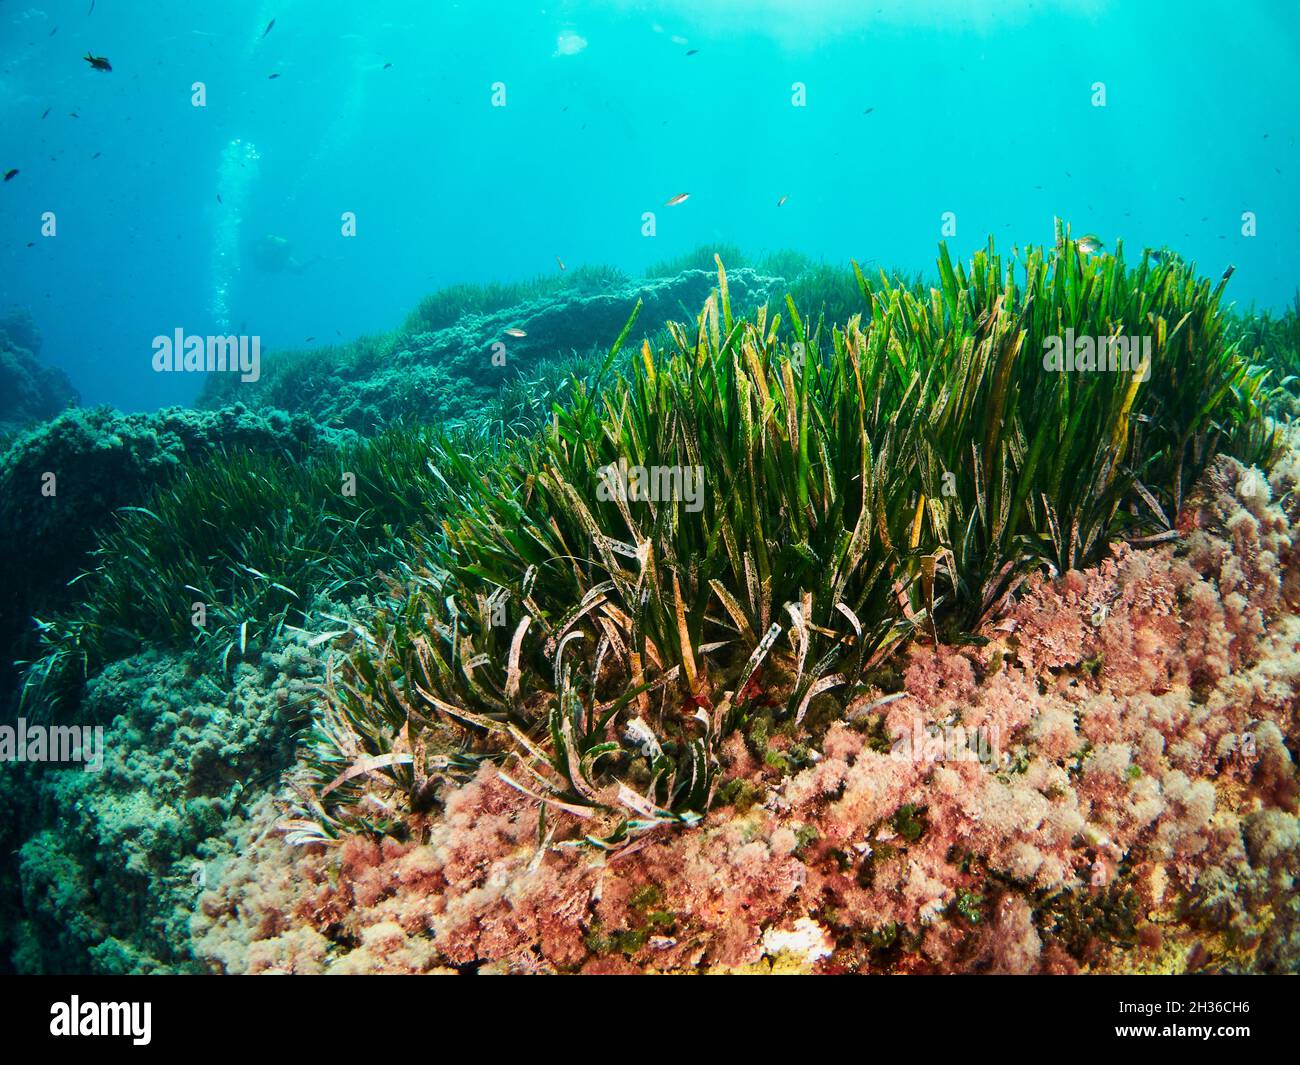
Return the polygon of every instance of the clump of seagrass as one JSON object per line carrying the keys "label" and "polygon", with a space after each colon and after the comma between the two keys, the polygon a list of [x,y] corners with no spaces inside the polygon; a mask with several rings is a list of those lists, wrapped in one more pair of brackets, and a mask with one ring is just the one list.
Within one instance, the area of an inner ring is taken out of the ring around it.
{"label": "clump of seagrass", "polygon": [[1276,384],[1270,397],[1272,408],[1293,416],[1300,404],[1296,397],[1300,394],[1300,290],[1297,290],[1289,307],[1279,315],[1268,311],[1234,316],[1230,324],[1232,334],[1254,361],[1267,368]]}
{"label": "clump of seagrass", "polygon": [[[480,459],[493,442],[479,438],[452,439],[430,430],[398,426],[368,440],[302,461],[293,457],[219,452],[185,465],[140,506],[124,507],[101,537],[90,570],[75,579],[80,597],[76,607],[38,623],[42,654],[26,670],[23,699],[33,711],[74,704],[81,684],[105,664],[149,645],[197,650],[217,675],[225,672],[244,654],[261,652],[287,628],[315,627],[312,605],[318,594],[343,598],[366,591],[378,571],[399,570],[428,531],[425,527],[459,480],[474,476],[470,447]],[[440,456],[437,470],[430,466],[430,456]]]}
{"label": "clump of seagrass", "polygon": [[[586,823],[579,839],[613,848],[661,826],[693,824],[707,811],[720,777],[722,740],[761,713],[806,728],[818,698],[848,701],[864,689],[869,672],[908,637],[966,639],[1036,570],[1062,571],[1094,561],[1109,541],[1169,538],[1184,493],[1217,450],[1266,465],[1278,451],[1277,434],[1262,412],[1262,376],[1225,339],[1219,301],[1226,277],[1213,287],[1178,260],[1127,269],[1121,256],[1085,256],[1063,229],[1054,248],[1003,262],[990,245],[964,270],[941,249],[938,286],[926,294],[883,273],[875,285],[854,267],[864,310],[841,323],[805,322],[787,297],[788,323],[764,306],[749,320],[734,319],[720,261],[717,288],[693,326],[670,324],[664,345],[643,344],[627,375],[604,380],[634,325],[634,313],[600,372],[579,383],[539,436],[514,446],[463,491],[444,520],[445,548],[395,594],[392,608],[348,659],[311,741],[312,778],[300,783],[299,840],[330,838],[349,830],[398,824],[391,799],[432,776],[417,747],[436,727],[459,759],[494,759],[511,784]],[[1069,329],[1082,336],[1149,335],[1150,365],[1074,375],[1043,368],[1044,344]],[[703,495],[636,490],[618,470],[657,471],[700,471]]]}

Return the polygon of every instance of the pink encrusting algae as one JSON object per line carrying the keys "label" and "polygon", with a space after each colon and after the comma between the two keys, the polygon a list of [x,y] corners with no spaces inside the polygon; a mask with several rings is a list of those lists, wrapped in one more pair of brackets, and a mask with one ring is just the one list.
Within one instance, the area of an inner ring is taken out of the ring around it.
{"label": "pink encrusting algae", "polygon": [[874,691],[847,707],[802,751],[788,735],[733,735],[724,747],[725,780],[717,804],[696,828],[666,828],[614,854],[559,843],[580,837],[563,815],[547,814],[554,832],[540,848],[538,803],[507,786],[490,764],[448,796],[419,843],[349,836],[338,847],[289,848],[275,830],[278,812],[264,800],[230,844],[191,923],[195,950],[214,970],[232,972],[675,972],[728,971],[1081,973],[1085,972],[1288,971],[1300,964],[1300,825],[1294,755],[1300,675],[1300,454],[1292,450],[1268,476],[1219,458],[1179,517],[1180,542],[1142,550],[1120,544],[1094,569],[1029,581],[1016,602],[985,626],[979,646],[914,642],[900,657],[896,699]]}

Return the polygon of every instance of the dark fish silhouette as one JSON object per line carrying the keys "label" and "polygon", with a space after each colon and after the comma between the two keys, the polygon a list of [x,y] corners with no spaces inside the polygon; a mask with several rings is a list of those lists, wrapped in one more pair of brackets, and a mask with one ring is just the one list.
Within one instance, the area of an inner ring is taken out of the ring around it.
{"label": "dark fish silhouette", "polygon": [[53,108],[47,108],[42,115],[41,118],[43,121],[48,116],[52,109]]}
{"label": "dark fish silhouette", "polygon": [[273,73],[268,76],[268,80],[274,80],[280,77],[280,73]]}
{"label": "dark fish silhouette", "polygon": [[689,49],[685,54],[689,57],[698,54],[699,49]]}
{"label": "dark fish silhouette", "polygon": [[95,70],[103,72],[112,72],[112,68],[109,60],[105,57],[96,57],[89,53],[83,59]]}
{"label": "dark fish silhouette", "polygon": [[265,39],[267,35],[269,35],[275,24],[276,20],[272,18],[266,27],[260,39]]}
{"label": "dark fish silhouette", "polygon": [[20,170],[16,169],[11,169],[6,172],[3,179],[6,183],[14,177],[19,174]]}

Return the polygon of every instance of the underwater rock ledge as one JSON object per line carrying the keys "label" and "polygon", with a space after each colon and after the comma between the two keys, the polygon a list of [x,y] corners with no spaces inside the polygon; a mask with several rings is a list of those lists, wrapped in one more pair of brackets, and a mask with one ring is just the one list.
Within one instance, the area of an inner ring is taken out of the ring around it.
{"label": "underwater rock ledge", "polygon": [[[1295,751],[1300,680],[1300,455],[1294,439],[1269,478],[1228,458],[1217,459],[1179,520],[1182,543],[1138,551],[1120,544],[1101,565],[1054,580],[1036,578],[980,646],[911,645],[902,666],[902,696],[829,727],[819,750],[790,773],[790,737],[732,735],[725,753],[727,799],[692,830],[665,830],[613,857],[586,849],[538,849],[538,806],[485,767],[430,819],[426,843],[349,836],[337,847],[289,847],[274,830],[279,815],[268,799],[229,828],[191,919],[194,956],[218,972],[674,972],[723,971],[1096,973],[1105,972],[1287,972],[1300,965],[1300,826]],[[997,730],[1008,758],[999,763],[898,758],[890,751],[918,718],[927,726],[951,724],[958,714],[963,725]]]}
{"label": "underwater rock ledge", "polygon": [[0,449],[25,428],[55,416],[62,410],[79,402],[79,396],[70,379],[64,371],[41,360],[42,338],[29,312],[15,307],[0,317]]}
{"label": "underwater rock ledge", "polygon": [[[640,299],[639,335],[651,333],[703,304],[717,283],[716,270],[685,269],[665,277],[609,280],[595,290],[581,285],[523,299],[493,311],[460,313],[452,323],[427,329],[411,322],[400,334],[339,349],[274,353],[264,361],[262,380],[248,385],[228,375],[209,377],[200,403],[207,407],[236,401],[309,415],[319,424],[369,431],[403,419],[436,423],[465,418],[480,418],[503,384],[547,361],[573,353],[574,359],[590,358],[617,334]],[[729,283],[737,311],[753,309],[784,290],[785,281],[748,267],[729,272]],[[493,362],[495,344],[503,344],[504,366]]]}

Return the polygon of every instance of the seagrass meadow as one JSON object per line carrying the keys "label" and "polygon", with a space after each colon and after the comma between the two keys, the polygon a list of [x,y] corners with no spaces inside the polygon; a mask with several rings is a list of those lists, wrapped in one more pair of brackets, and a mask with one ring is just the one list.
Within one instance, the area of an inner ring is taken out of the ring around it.
{"label": "seagrass meadow", "polygon": [[[3,460],[9,480],[70,454],[112,455],[114,493],[66,492],[86,541],[60,580],[10,577],[32,622],[8,621],[18,661],[11,700],[27,722],[103,729],[104,771],[4,765],[2,844],[18,858],[0,880],[0,931],[12,967],[33,972],[1281,972],[1300,965],[1300,781],[1295,770],[1300,628],[1300,456],[1290,421],[1296,393],[1297,313],[1245,313],[1230,302],[1231,267],[1212,276],[1164,248],[1100,250],[1059,221],[1050,245],[982,249],[960,260],[943,244],[928,275],[708,246],[633,278],[602,267],[522,286],[457,286],[429,297],[394,333],[317,353],[275,352],[235,406],[228,381],[211,381],[198,408],[151,421],[71,411],[16,438]],[[508,324],[529,339],[522,366],[449,370]],[[28,512],[2,515],[16,555],[32,550]],[[234,447],[212,424],[241,427]]]}
{"label": "seagrass meadow", "polygon": [[[1213,287],[1182,264],[1126,269],[1121,256],[1087,258],[1065,234],[1054,251],[1026,253],[1021,282],[991,247],[961,270],[941,251],[938,285],[924,297],[885,278],[876,287],[855,267],[864,309],[841,324],[804,320],[789,297],[781,313],[761,306],[751,320],[733,318],[725,268],[718,262],[718,288],[695,323],[670,325],[664,346],[644,342],[626,377],[599,388],[635,321],[635,315],[590,383],[581,383],[544,432],[497,459],[487,477],[467,486],[443,521],[445,540],[369,629],[350,632],[363,645],[327,683],[329,711],[308,745],[320,791],[304,787],[296,839],[330,837],[358,814],[369,830],[393,827],[372,815],[438,787],[414,752],[451,729],[469,742],[435,758],[456,774],[475,745],[503,763],[505,779],[529,796],[602,829],[586,841],[612,847],[665,825],[692,824],[708,812],[722,775],[720,755],[729,734],[784,723],[803,741],[874,686],[899,644],[911,638],[969,642],[1032,572],[1064,573],[1096,562],[1113,541],[1155,543],[1175,535],[1169,516],[1217,453],[1269,468],[1281,450],[1280,430],[1264,415],[1265,376],[1224,340],[1218,305],[1226,277]],[[1153,331],[1150,362],[1128,372],[1046,373],[1039,352],[1069,324],[1098,337]],[[711,490],[699,508],[608,485],[619,461],[644,469],[701,469]]]}

